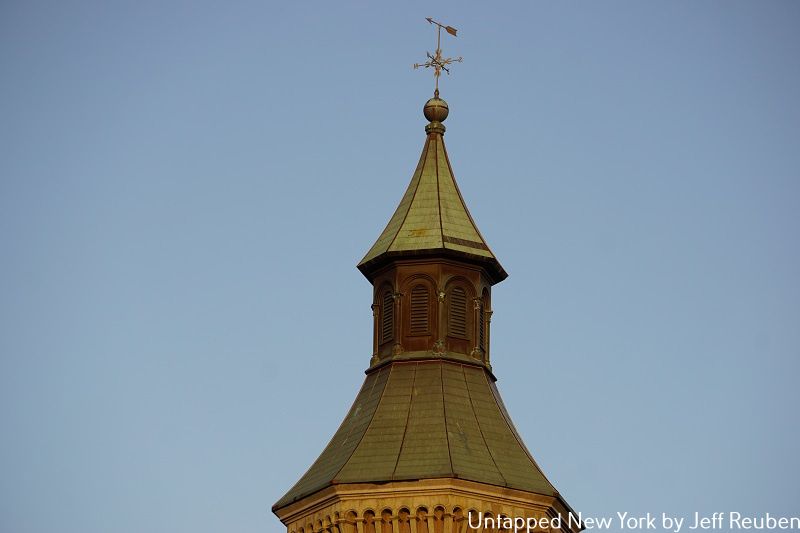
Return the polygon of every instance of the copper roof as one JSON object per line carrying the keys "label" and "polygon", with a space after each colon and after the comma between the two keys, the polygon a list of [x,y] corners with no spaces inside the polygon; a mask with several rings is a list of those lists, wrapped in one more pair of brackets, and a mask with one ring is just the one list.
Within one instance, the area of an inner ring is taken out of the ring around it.
{"label": "copper roof", "polygon": [[508,276],[481,235],[464,202],[453,174],[443,139],[445,129],[442,123],[448,112],[447,104],[441,99],[435,98],[428,101],[425,107],[425,115],[433,121],[425,128],[428,133],[419,162],[408,187],[399,205],[380,236],[357,267],[370,279],[373,272],[393,257],[438,253],[453,255],[483,264],[496,282]]}
{"label": "copper roof", "polygon": [[457,478],[548,495],[557,495],[557,491],[540,470],[517,433],[491,377],[483,368],[440,360],[392,363],[368,374],[352,407],[333,438],[309,470],[272,508],[278,509],[333,484],[447,478]]}

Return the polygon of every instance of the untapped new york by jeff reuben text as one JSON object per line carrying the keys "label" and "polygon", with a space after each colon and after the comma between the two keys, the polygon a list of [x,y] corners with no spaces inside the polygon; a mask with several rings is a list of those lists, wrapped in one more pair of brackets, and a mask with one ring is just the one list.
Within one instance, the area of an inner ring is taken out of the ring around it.
{"label": "untapped new york by jeff reuben text", "polygon": [[736,511],[705,514],[695,512],[688,516],[678,516],[665,513],[647,513],[643,515],[637,515],[626,512],[618,512],[609,516],[585,516],[581,513],[569,513],[565,516],[543,517],[527,517],[495,516],[485,515],[481,512],[469,512],[468,517],[469,526],[474,529],[487,528],[518,532],[523,531],[528,532],[546,530],[560,530],[563,524],[573,528],[612,530],[661,530],[674,532],[702,530],[800,530],[800,516],[776,516],[766,512],[762,515],[749,516]]}

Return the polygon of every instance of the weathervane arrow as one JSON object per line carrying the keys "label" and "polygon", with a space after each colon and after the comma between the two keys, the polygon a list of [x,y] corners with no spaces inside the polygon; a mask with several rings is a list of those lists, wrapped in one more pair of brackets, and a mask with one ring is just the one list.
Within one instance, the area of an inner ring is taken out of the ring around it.
{"label": "weathervane arrow", "polygon": [[443,27],[448,33],[456,37],[457,31],[458,30],[450,26],[445,26],[433,20],[433,19],[429,17],[425,19],[430,23],[435,24],[441,28]]}

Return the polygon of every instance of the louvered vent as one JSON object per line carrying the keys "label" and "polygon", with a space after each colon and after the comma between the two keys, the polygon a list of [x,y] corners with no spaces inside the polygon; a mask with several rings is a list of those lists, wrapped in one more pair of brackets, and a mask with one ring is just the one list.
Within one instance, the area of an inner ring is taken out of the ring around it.
{"label": "louvered vent", "polygon": [[381,344],[385,343],[393,339],[394,321],[394,299],[392,294],[390,291],[386,291],[383,295],[381,309]]}
{"label": "louvered vent", "polygon": [[467,338],[467,299],[465,290],[459,286],[451,290],[449,312],[449,334],[456,337]]}
{"label": "louvered vent", "polygon": [[486,351],[487,347],[485,341],[485,334],[486,326],[485,328],[486,316],[485,309],[482,301],[479,311],[479,345],[482,350]]}
{"label": "louvered vent", "polygon": [[429,332],[429,291],[427,287],[423,285],[417,285],[411,291],[410,314],[410,335],[427,335]]}

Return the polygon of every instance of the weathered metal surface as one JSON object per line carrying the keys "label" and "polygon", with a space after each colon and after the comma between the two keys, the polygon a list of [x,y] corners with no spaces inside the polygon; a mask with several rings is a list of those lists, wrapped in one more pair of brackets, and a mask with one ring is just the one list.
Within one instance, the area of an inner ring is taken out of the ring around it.
{"label": "weathered metal surface", "polygon": [[525,448],[504,408],[490,376],[483,367],[436,360],[393,363],[368,375],[362,388],[345,420],[319,458],[298,482],[273,508],[278,509],[333,484],[348,483],[378,483],[392,481],[443,478],[457,478],[551,496],[557,494]]}
{"label": "weathered metal surface", "polygon": [[[507,275],[481,235],[464,202],[453,174],[443,139],[443,125],[437,121],[428,125],[438,124],[441,129],[434,128],[428,133],[419,162],[404,196],[383,232],[357,267],[371,280],[371,273],[391,258],[411,254],[427,253],[443,251],[484,264],[495,281],[502,281]],[[438,100],[447,108],[443,100],[431,99],[426,107],[431,107],[433,101]]]}

